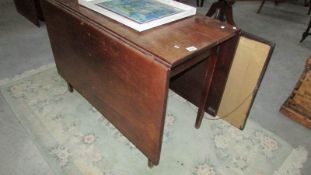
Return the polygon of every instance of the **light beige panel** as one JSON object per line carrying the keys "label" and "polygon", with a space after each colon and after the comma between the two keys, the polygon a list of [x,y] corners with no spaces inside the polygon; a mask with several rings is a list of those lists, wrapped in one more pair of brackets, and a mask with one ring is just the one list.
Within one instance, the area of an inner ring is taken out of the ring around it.
{"label": "light beige panel", "polygon": [[217,115],[220,117],[225,117],[224,119],[233,125],[239,128],[243,127],[246,119],[249,108],[250,108],[254,93],[253,93],[259,79],[266,60],[268,56],[271,47],[269,45],[253,40],[244,37],[240,37],[239,43],[237,49],[228,78],[227,82]]}

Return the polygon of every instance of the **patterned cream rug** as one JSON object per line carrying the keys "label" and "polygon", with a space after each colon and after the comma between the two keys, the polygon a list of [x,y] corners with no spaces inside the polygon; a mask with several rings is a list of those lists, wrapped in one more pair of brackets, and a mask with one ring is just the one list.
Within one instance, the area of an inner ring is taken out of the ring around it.
{"label": "patterned cream rug", "polygon": [[32,71],[11,80],[0,81],[1,92],[22,124],[26,128],[45,159],[56,174],[77,175],[83,174],[88,175],[286,175],[298,175],[308,154],[303,147],[294,148],[282,139],[253,122],[249,120],[244,131],[240,131],[221,120],[209,120],[205,117],[199,130],[194,128],[196,113],[196,108],[173,92],[169,93],[168,105],[160,164],[152,169],[147,168],[147,158],[139,151],[116,129],[82,97],[77,92],[68,93],[66,83],[58,74],[53,64],[44,67],[37,71]]}

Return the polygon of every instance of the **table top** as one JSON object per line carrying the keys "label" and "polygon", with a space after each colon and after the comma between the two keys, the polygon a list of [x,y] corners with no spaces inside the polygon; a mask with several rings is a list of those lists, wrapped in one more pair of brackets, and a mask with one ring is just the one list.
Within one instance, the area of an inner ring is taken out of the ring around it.
{"label": "table top", "polygon": [[180,20],[141,32],[138,32],[120,23],[82,6],[78,4],[77,0],[47,0],[50,2],[60,5],[65,9],[83,18],[97,26],[101,29],[111,32],[113,35],[133,44],[154,56],[155,59],[169,67],[173,67],[204,51],[209,49],[226,40],[237,34],[240,31],[232,26],[205,16],[197,15]]}

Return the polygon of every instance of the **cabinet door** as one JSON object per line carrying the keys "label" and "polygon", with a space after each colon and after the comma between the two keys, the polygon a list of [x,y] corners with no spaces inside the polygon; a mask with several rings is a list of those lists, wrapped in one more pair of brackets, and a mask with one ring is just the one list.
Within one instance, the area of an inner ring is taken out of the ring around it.
{"label": "cabinet door", "polygon": [[237,48],[230,70],[228,77],[217,114],[217,115],[230,123],[238,128],[243,129],[251,108],[258,89],[271,55],[274,47],[274,45],[262,39],[249,34],[242,34],[239,40]]}

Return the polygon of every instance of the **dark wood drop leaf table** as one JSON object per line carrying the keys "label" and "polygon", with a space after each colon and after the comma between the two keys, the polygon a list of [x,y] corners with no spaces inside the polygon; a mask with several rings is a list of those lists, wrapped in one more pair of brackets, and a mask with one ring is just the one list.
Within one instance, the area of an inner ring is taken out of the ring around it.
{"label": "dark wood drop leaf table", "polygon": [[[206,108],[216,112],[223,91],[227,73],[234,55],[239,36],[240,30],[216,20],[203,16],[198,15],[157,27],[140,33],[133,30],[111,19],[78,5],[77,0],[42,0],[42,7],[53,52],[58,72],[70,85],[70,90],[75,89],[99,111],[148,158],[150,166],[159,164],[168,92],[170,87],[178,93],[182,93],[187,95],[199,104],[200,116]],[[192,92],[182,88],[178,85],[192,86],[186,81],[181,82],[179,78],[186,72],[196,66],[204,67],[204,73],[196,74],[205,80],[198,86],[192,87]],[[213,96],[208,92],[213,91]]]}

